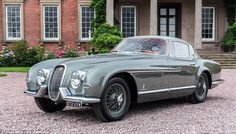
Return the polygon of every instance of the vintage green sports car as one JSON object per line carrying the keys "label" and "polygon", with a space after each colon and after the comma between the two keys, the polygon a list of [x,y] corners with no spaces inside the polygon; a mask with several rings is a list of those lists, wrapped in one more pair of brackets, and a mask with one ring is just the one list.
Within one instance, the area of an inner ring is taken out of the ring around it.
{"label": "vintage green sports car", "polygon": [[59,59],[43,61],[33,66],[29,72],[26,80],[28,89],[24,93],[33,96],[38,107],[45,112],[55,112],[64,109],[66,105],[77,107],[86,106],[92,106],[96,115],[103,121],[114,121],[121,120],[126,114],[130,106],[131,102],[140,103],[171,98],[183,97],[185,96],[193,103],[202,103],[206,99],[208,91],[224,81],[220,77],[221,69],[220,64],[213,61],[202,59],[187,42],[176,38],[156,36],[147,36],[143,37],[135,37],[127,38],[120,42],[110,53],[74,58]]}

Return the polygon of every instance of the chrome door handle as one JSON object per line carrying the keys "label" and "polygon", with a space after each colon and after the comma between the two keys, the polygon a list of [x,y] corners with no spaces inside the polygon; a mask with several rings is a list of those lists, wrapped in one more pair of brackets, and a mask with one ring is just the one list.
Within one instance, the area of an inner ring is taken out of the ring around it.
{"label": "chrome door handle", "polygon": [[194,63],[190,63],[190,65],[197,65]]}

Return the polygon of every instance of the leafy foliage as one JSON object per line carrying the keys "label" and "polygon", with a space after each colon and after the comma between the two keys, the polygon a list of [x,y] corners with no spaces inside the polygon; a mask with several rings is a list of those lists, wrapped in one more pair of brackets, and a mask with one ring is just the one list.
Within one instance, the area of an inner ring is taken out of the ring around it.
{"label": "leafy foliage", "polygon": [[221,44],[221,47],[225,52],[233,51],[235,47],[236,43],[236,23],[233,24],[233,25],[229,27],[229,28],[226,32],[221,42],[222,46]]}
{"label": "leafy foliage", "polygon": [[26,62],[27,62],[28,53],[27,49],[27,45],[25,41],[16,41],[18,42],[14,42],[11,47],[10,49],[11,49],[15,56],[14,58],[16,63],[14,64],[18,64],[20,66],[25,66]]}
{"label": "leafy foliage", "polygon": [[106,0],[92,0],[91,7],[91,8],[95,9],[95,12],[96,16],[92,23],[92,27],[96,29],[97,28],[104,23],[105,23],[106,19]]}
{"label": "leafy foliage", "polygon": [[95,32],[93,38],[91,42],[99,51],[100,53],[104,53],[109,52],[113,47],[114,49],[114,46],[120,42],[122,38],[122,35],[120,31],[117,27],[108,25],[109,24],[102,24]]}
{"label": "leafy foliage", "polygon": [[41,46],[34,46],[30,49],[28,49],[27,54],[27,58],[26,56],[27,61],[25,62],[24,66],[31,66],[37,63],[46,59],[45,52],[45,48]]}

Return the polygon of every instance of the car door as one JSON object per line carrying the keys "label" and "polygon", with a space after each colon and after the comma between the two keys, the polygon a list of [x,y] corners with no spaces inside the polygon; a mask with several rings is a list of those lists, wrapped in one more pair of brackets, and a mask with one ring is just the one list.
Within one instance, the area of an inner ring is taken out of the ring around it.
{"label": "car door", "polygon": [[173,41],[170,46],[170,55],[168,59],[168,65],[172,70],[173,71],[169,71],[166,77],[168,78],[168,86],[169,90],[173,96],[174,97],[178,97],[185,96],[190,94],[194,91],[195,87],[195,73],[196,71],[195,62],[191,53],[189,45],[183,42]]}
{"label": "car door", "polygon": [[145,70],[143,70],[132,72],[132,74],[135,78],[138,90],[138,102],[145,102],[149,101],[160,100],[170,98],[172,97],[168,89],[168,85],[162,83],[166,80],[165,79],[166,72],[170,71],[169,70],[167,60],[168,59],[167,56],[155,56],[150,60],[146,60],[146,66]]}

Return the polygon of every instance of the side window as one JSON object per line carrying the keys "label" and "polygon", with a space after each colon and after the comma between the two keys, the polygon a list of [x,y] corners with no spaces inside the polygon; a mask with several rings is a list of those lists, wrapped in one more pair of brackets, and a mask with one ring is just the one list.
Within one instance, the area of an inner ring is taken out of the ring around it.
{"label": "side window", "polygon": [[188,45],[185,44],[180,42],[173,42],[172,46],[171,47],[171,56],[175,57],[184,58],[188,58],[189,56],[189,49]]}

